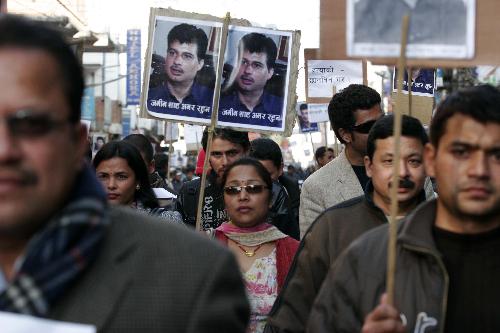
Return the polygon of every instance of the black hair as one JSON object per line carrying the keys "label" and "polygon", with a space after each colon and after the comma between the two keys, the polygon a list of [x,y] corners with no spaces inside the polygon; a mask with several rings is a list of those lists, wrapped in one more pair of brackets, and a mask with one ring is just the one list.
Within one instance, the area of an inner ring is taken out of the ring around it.
{"label": "black hair", "polygon": [[141,154],[143,154],[146,159],[148,163],[152,161],[154,157],[154,150],[150,141],[145,135],[141,134],[130,134],[123,139],[137,148]]}
{"label": "black hair", "polygon": [[438,148],[439,141],[445,132],[448,119],[457,114],[461,114],[484,124],[490,122],[500,124],[500,91],[496,88],[490,85],[481,85],[468,88],[453,93],[440,103],[431,122],[430,133],[431,143]]}
{"label": "black hair", "polygon": [[264,35],[260,33],[251,33],[244,36],[240,39],[239,45],[240,55],[246,50],[251,53],[266,53],[267,57],[266,63],[268,70],[275,68],[275,62],[277,55],[277,48],[275,42],[271,38]]}
{"label": "black hair", "polygon": [[205,59],[208,42],[208,39],[205,33],[202,29],[190,24],[183,23],[173,27],[168,34],[168,48],[174,41],[178,41],[181,44],[185,43],[189,44],[196,43],[197,45],[197,53],[198,61]]}
{"label": "black hair", "polygon": [[[221,139],[226,140],[232,143],[241,145],[245,152],[249,150],[250,144],[248,137],[248,132],[235,131],[231,129],[225,128],[215,128],[213,134],[213,139],[217,138]],[[208,127],[203,131],[202,142],[202,146],[205,151],[207,150],[208,134]]]}
{"label": "black hair", "polygon": [[283,160],[281,149],[279,145],[273,140],[269,138],[258,138],[250,142],[251,146],[249,156],[254,158],[258,160],[271,160],[274,165],[279,169],[282,166]]}
{"label": "black hair", "polygon": [[146,208],[157,208],[159,205],[158,201],[151,187],[146,166],[138,149],[128,142],[121,140],[123,141],[112,141],[105,144],[97,153],[94,158],[93,165],[96,170],[101,162],[117,157],[125,159],[129,167],[132,169],[140,187],[135,193],[134,199],[142,203]]}
{"label": "black hair", "polygon": [[244,157],[239,159],[230,165],[225,171],[223,175],[221,184],[223,188],[226,184],[227,178],[230,172],[234,167],[241,166],[250,166],[254,167],[256,171],[259,176],[263,181],[269,191],[269,202],[272,198],[272,190],[273,182],[270,174],[266,168],[256,159],[251,157]]}
{"label": "black hair", "polygon": [[64,92],[70,111],[69,122],[76,123],[80,121],[81,111],[81,103],[84,86],[84,82],[81,64],[68,44],[60,32],[51,27],[47,23],[31,20],[20,16],[8,14],[2,14],[0,17],[0,49],[11,48],[16,48],[38,50],[49,54],[55,61],[58,67],[60,76],[62,77],[61,88]]}
{"label": "black hair", "polygon": [[318,161],[318,160],[324,156],[327,150],[326,146],[322,146],[318,148],[317,148],[315,152],[315,159],[317,163]]}
{"label": "black hair", "polygon": [[341,143],[345,143],[340,134],[339,129],[351,130],[355,123],[355,119],[354,112],[358,110],[367,110],[381,103],[381,98],[379,93],[373,89],[367,86],[358,84],[352,84],[333,96],[328,106],[328,112],[331,124],[336,136]]}
{"label": "black hair", "polygon": [[161,153],[157,153],[154,155],[155,167],[155,171],[163,178],[167,177],[166,176],[166,172],[168,167],[169,158],[167,154]]}
{"label": "black hair", "polygon": [[[375,122],[368,135],[367,142],[367,156],[372,160],[376,147],[376,140],[382,140],[387,138],[393,136],[394,116],[391,114],[382,117]],[[402,120],[401,135],[403,136],[417,139],[424,145],[429,142],[428,136],[424,128],[419,120],[413,117],[405,115],[402,115]]]}
{"label": "black hair", "polygon": [[302,103],[301,105],[300,103],[299,109],[300,111],[308,109],[308,104],[306,103]]}

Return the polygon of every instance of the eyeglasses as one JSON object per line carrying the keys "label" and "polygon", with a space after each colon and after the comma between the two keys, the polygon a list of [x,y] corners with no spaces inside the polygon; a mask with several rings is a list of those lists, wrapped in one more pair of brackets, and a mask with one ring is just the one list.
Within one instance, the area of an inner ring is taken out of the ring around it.
{"label": "eyeglasses", "polygon": [[50,114],[37,112],[27,109],[23,109],[5,117],[7,127],[11,135],[18,138],[39,138],[68,123],[68,120],[57,120],[52,118]]}
{"label": "eyeglasses", "polygon": [[359,125],[354,126],[353,125],[352,130],[362,134],[368,134],[370,130],[373,126],[375,124],[376,120],[370,120],[372,121],[368,121]]}
{"label": "eyeglasses", "polygon": [[228,195],[237,195],[243,191],[241,190],[245,190],[248,194],[257,194],[261,193],[264,189],[268,189],[268,187],[264,185],[258,184],[250,184],[252,185],[238,186],[228,186],[224,187],[224,192]]}

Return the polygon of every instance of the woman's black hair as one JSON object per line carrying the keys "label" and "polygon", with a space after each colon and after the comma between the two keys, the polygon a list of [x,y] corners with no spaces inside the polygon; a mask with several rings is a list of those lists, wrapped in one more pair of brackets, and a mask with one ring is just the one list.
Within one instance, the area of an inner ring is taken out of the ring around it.
{"label": "woman's black hair", "polygon": [[97,153],[94,158],[93,163],[94,168],[97,169],[97,168],[101,162],[117,157],[125,159],[128,165],[133,171],[140,187],[135,193],[134,197],[135,201],[141,202],[146,208],[157,208],[159,205],[158,201],[151,187],[146,166],[138,149],[130,143],[123,141],[112,141],[105,144]]}
{"label": "woman's black hair", "polygon": [[266,186],[269,190],[269,202],[272,198],[272,185],[273,187],[271,176],[267,169],[260,163],[257,159],[249,157],[244,157],[239,159],[230,165],[225,171],[222,178],[222,184],[223,188],[226,184],[227,178],[230,172],[234,167],[241,166],[250,166],[254,167],[258,175],[262,179]]}

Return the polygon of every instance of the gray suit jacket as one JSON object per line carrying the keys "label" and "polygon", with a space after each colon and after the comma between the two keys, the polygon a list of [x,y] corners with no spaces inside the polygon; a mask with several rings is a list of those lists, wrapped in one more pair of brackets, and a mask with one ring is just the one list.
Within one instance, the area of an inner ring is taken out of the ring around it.
{"label": "gray suit jacket", "polygon": [[249,313],[248,303],[238,267],[232,255],[225,249],[214,241],[179,226],[163,222],[126,208],[111,208],[112,222],[97,259],[63,296],[51,310],[48,316],[53,319],[97,325],[98,332],[161,332],[165,333],[196,332],[239,332],[243,333],[247,324]]}
{"label": "gray suit jacket", "polygon": [[301,238],[315,219],[326,209],[341,202],[364,194],[363,190],[355,173],[343,150],[338,156],[326,165],[319,169],[306,179],[302,186],[300,201],[299,220]]}

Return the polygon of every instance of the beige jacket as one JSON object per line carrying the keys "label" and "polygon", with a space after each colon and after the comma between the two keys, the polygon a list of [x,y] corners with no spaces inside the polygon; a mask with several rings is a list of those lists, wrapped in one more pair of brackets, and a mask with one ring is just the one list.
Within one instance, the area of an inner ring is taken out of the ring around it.
{"label": "beige jacket", "polygon": [[364,194],[363,190],[355,173],[345,154],[344,149],[336,158],[307,178],[302,186],[300,201],[299,220],[301,239],[314,220],[326,209],[344,201]]}

